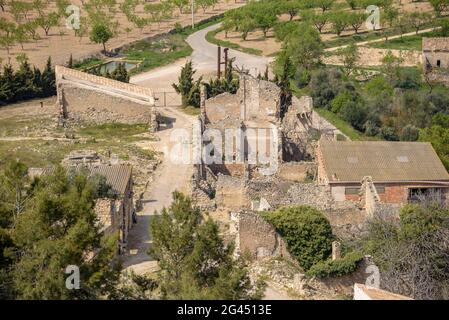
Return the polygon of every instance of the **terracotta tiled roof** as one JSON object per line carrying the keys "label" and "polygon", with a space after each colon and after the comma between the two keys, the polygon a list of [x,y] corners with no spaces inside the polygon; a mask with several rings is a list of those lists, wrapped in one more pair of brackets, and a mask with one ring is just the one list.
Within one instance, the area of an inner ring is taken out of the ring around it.
{"label": "terracotta tiled roof", "polygon": [[436,38],[423,38],[423,51],[448,51],[449,53],[449,37],[440,37]]}
{"label": "terracotta tiled roof", "polygon": [[[68,171],[73,170],[76,172],[86,170],[86,174],[91,175],[95,175],[97,174],[105,177],[107,182],[114,190],[116,192],[122,195],[125,193],[128,183],[132,176],[132,166],[125,164],[116,164],[112,165],[108,164],[80,164],[69,168],[68,167]],[[55,171],[55,167],[51,166],[42,169],[34,168],[27,173],[31,176],[36,176],[53,174]]]}
{"label": "terracotta tiled roof", "polygon": [[93,175],[97,174],[105,177],[107,182],[114,190],[120,194],[124,194],[127,186],[132,174],[132,168],[130,165],[118,164],[116,165],[91,165],[87,167],[91,174]]}
{"label": "terracotta tiled roof", "polygon": [[363,141],[332,141],[320,140],[320,147],[326,173],[330,183],[339,181],[350,182],[360,182],[364,176],[371,176],[375,182],[391,182],[410,181],[443,182],[449,184],[449,175],[430,143],[412,142]]}

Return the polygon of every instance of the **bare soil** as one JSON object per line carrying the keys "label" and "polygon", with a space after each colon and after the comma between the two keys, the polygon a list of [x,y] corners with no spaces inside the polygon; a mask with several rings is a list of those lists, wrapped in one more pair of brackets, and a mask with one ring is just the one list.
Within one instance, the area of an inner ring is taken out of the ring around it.
{"label": "bare soil", "polygon": [[[257,30],[248,34],[248,37],[246,41],[241,38],[241,34],[238,32],[229,32],[227,38],[225,35],[225,31],[221,32],[216,35],[217,39],[231,42],[240,45],[241,47],[250,48],[261,50],[263,55],[270,56],[274,54],[280,50],[282,46],[282,43],[276,40],[272,32],[268,32],[268,37],[264,39],[261,30]],[[429,2],[412,2],[412,0],[401,0],[400,7],[400,12],[433,12],[433,9]],[[338,37],[332,30],[330,24],[327,24],[323,30],[321,37],[323,41],[327,41],[337,39]],[[377,54],[368,50],[363,50],[361,60],[359,61],[366,61],[370,62],[370,54]],[[352,35],[354,34],[354,30],[348,27],[347,30],[343,31],[341,35],[342,37]],[[368,32],[368,28],[363,24],[358,33]],[[374,58],[372,63],[368,63],[367,65],[378,65],[378,59]],[[281,20],[285,21],[289,18],[282,15]],[[403,64],[409,65],[413,59],[413,58],[408,62]],[[381,24],[382,22],[382,12],[381,14]]]}
{"label": "bare soil", "polygon": [[[50,55],[55,64],[64,64],[68,61],[71,53],[75,60],[87,58],[101,53],[102,45],[93,43],[90,41],[88,36],[81,38],[76,37],[73,30],[65,28],[65,22],[61,20],[59,27],[51,28],[48,37],[40,27],[37,31],[41,39],[36,41],[30,40],[23,44],[23,50],[20,43],[11,48],[9,56],[4,48],[0,48],[0,58],[5,62],[9,61],[14,66],[18,64],[15,58],[18,54],[25,53],[28,57],[31,63],[40,67],[44,66]],[[119,24],[119,34],[107,43],[107,49],[110,50],[138,40],[154,36],[154,35],[170,31],[177,22],[184,26],[191,24],[191,19],[190,10],[184,10],[189,12],[182,14],[176,13],[174,17],[163,22],[159,25],[155,23],[144,28],[143,32],[130,23],[118,7],[124,0],[118,0],[115,17]],[[240,0],[236,2],[221,0],[213,9],[209,8],[204,14],[202,9],[197,10],[196,17],[196,22],[207,18],[221,13],[229,9],[243,5],[245,3]],[[73,0],[71,3],[81,8],[81,16],[83,16],[83,6],[80,0]],[[12,16],[7,5],[5,13],[0,11],[0,15],[12,19]],[[143,15],[143,8],[141,5],[137,10],[138,15]],[[124,32],[127,27],[133,29],[128,33]],[[55,8],[54,2],[49,8]],[[34,17],[30,15],[30,19]],[[32,2],[31,0],[24,1]]]}

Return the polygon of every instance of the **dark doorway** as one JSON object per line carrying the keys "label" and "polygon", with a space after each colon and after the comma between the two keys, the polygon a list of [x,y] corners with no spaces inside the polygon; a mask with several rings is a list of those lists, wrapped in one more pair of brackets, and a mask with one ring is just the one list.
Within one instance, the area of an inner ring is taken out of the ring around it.
{"label": "dark doorway", "polygon": [[411,202],[422,202],[428,200],[433,200],[440,201],[442,198],[442,193],[440,188],[410,188],[409,190],[408,201]]}

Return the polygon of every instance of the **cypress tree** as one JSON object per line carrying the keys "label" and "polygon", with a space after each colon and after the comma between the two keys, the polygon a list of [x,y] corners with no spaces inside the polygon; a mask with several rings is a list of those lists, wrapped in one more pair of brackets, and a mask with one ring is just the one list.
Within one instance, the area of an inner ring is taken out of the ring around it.
{"label": "cypress tree", "polygon": [[11,65],[10,64],[6,64],[3,68],[3,72],[0,78],[0,105],[8,103],[8,102],[13,100],[15,94],[14,79],[14,71]]}
{"label": "cypress tree", "polygon": [[42,74],[42,91],[44,96],[46,97],[51,96],[56,94],[55,75],[55,73],[52,67],[51,58],[50,56],[47,61],[46,66]]}

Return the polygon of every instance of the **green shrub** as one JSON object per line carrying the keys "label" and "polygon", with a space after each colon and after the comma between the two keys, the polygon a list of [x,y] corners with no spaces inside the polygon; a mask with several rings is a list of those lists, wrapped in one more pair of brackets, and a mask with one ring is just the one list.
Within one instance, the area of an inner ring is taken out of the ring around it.
{"label": "green shrub", "polygon": [[333,238],[332,230],[329,222],[319,210],[309,206],[297,206],[293,207],[287,207],[281,208],[274,212],[268,212],[263,214],[266,220],[274,226],[286,242],[290,253],[295,257],[303,268],[307,270],[315,264],[328,258],[331,252],[331,245]]}
{"label": "green shrub", "polygon": [[333,261],[329,260],[319,262],[311,267],[307,272],[307,276],[314,276],[319,278],[338,277],[353,273],[357,268],[358,264],[363,258],[363,253],[356,251],[347,254],[341,259]]}

